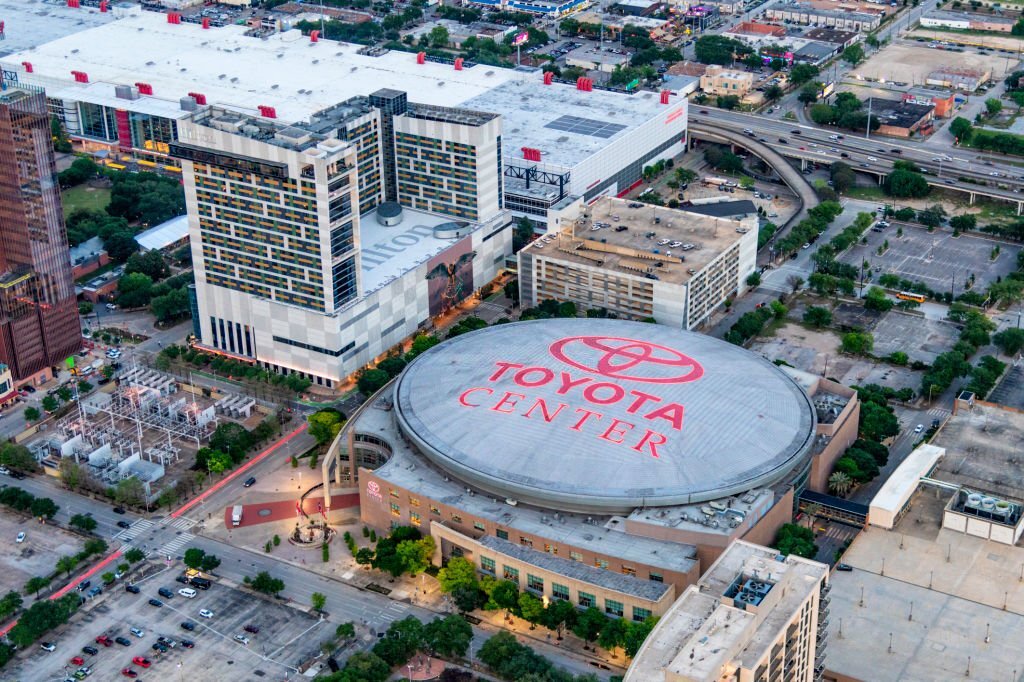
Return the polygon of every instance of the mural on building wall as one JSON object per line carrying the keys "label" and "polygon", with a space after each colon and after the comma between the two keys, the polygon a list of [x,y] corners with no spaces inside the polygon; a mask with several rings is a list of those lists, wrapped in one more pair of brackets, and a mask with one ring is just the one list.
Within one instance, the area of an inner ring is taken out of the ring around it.
{"label": "mural on building wall", "polygon": [[427,270],[429,311],[431,316],[443,314],[467,297],[473,290],[473,271],[472,262],[476,255],[472,248],[472,238],[468,235],[454,246],[429,261]]}

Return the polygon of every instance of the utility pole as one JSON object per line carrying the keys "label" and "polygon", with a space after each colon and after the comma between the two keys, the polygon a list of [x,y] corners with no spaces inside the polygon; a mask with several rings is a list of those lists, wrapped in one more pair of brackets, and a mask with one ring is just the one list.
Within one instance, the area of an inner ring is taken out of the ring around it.
{"label": "utility pole", "polygon": [[868,102],[868,113],[867,118],[865,135],[865,139],[870,139],[870,126],[871,118],[872,104],[873,98],[869,97]]}

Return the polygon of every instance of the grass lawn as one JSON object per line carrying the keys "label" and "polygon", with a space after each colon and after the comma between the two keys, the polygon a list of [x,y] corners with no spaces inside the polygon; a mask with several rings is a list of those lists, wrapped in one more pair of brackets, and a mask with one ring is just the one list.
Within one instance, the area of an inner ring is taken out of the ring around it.
{"label": "grass lawn", "polygon": [[847,189],[844,193],[844,196],[857,199],[883,200],[888,198],[881,186],[856,186]]}
{"label": "grass lawn", "polygon": [[76,209],[81,209],[104,211],[110,200],[110,190],[105,188],[93,188],[83,184],[61,192],[63,211],[65,218]]}

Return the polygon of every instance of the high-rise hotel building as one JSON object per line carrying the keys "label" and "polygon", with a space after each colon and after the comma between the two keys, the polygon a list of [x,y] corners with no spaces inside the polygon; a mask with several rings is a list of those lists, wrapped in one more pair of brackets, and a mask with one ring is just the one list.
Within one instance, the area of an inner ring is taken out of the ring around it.
{"label": "high-rise hotel building", "polygon": [[77,352],[81,345],[81,335],[51,138],[51,129],[45,94],[38,88],[5,83],[0,95],[0,365],[7,363],[17,384],[49,379],[51,368]]}
{"label": "high-rise hotel building", "polygon": [[511,251],[510,217],[501,207],[501,118],[496,114],[407,102],[406,93],[385,88],[369,96],[352,98],[296,124],[282,124],[267,116],[253,116],[218,107],[200,107],[178,125],[179,138],[170,150],[182,163],[196,276],[194,329],[199,344],[279,372],[299,374],[328,387],[360,368],[493,279]]}

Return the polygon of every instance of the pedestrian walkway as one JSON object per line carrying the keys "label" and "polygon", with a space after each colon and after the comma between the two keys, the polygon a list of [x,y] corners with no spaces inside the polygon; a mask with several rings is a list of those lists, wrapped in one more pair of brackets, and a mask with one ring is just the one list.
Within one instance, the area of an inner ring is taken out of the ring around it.
{"label": "pedestrian walkway", "polygon": [[183,517],[174,518],[166,517],[160,521],[161,525],[185,531],[191,529],[197,522],[191,518]]}
{"label": "pedestrian walkway", "polygon": [[113,536],[113,538],[120,541],[124,544],[131,544],[133,540],[148,531],[156,524],[148,519],[139,519],[133,523],[129,528],[122,530]]}
{"label": "pedestrian walkway", "polygon": [[169,556],[173,557],[180,549],[191,542],[196,537],[192,533],[183,532],[172,540],[161,546],[155,553],[159,555]]}

